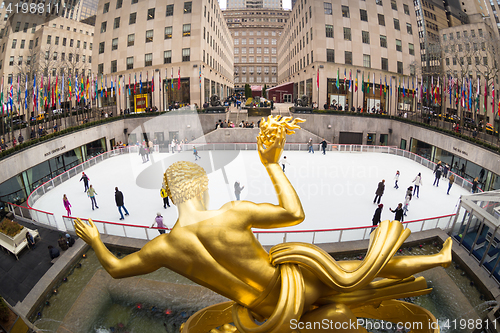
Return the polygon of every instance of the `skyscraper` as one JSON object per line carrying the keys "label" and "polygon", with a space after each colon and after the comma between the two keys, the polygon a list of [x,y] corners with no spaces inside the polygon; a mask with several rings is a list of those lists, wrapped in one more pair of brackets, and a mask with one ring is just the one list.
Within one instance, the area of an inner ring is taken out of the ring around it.
{"label": "skyscraper", "polygon": [[253,9],[257,8],[257,9],[261,8],[268,9],[281,9],[283,8],[282,4],[282,0],[227,0],[227,4],[226,9],[230,10],[235,9]]}

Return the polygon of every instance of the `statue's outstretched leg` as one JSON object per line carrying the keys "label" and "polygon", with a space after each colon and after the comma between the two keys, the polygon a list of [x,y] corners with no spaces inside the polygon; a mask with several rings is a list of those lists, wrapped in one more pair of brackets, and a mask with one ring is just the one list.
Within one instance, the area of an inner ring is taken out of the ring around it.
{"label": "statue's outstretched leg", "polygon": [[356,333],[368,333],[366,329],[360,325],[358,325],[358,321],[356,317],[346,305],[340,304],[327,304],[307,313],[301,317],[300,322],[296,325],[291,325],[292,330],[297,327],[296,331],[303,333],[329,332]]}

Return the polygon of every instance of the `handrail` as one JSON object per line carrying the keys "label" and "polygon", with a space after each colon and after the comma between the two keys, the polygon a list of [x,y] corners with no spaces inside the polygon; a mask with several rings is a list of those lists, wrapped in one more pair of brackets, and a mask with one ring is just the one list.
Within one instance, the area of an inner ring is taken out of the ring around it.
{"label": "handrail", "polygon": [[51,215],[54,215],[54,213],[48,212],[41,210],[30,207],[25,207],[11,203],[7,203],[10,205],[21,208],[25,208],[39,212]]}

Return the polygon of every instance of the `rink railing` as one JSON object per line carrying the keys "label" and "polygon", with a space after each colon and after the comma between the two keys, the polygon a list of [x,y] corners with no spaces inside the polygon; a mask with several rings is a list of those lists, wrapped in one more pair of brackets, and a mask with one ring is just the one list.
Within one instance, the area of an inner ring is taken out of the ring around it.
{"label": "rink railing", "polygon": [[[368,240],[373,226],[329,229],[303,230],[254,230],[253,232],[262,245],[272,245],[289,242],[305,242],[313,244],[330,243],[353,241]],[[149,227],[97,220],[92,220],[98,230],[102,235],[117,236],[147,240],[151,240],[160,234],[157,227],[151,228]],[[411,221],[403,222],[403,227],[413,232],[417,232],[439,228],[443,230],[447,230],[451,227],[452,219],[456,214],[450,214],[441,216]],[[75,232],[73,221],[76,217],[63,216],[64,224],[68,231]],[[172,229],[167,228],[163,228],[168,232]],[[81,221],[89,221],[82,218]]]}
{"label": "rink railing", "polygon": [[26,220],[35,222],[35,223],[54,228],[58,229],[55,217],[53,213],[48,212],[29,207],[25,207],[10,203],[7,203],[8,210],[14,214],[14,215],[22,220]]}
{"label": "rink railing", "polygon": [[[125,154],[134,153],[138,154],[140,146],[127,146],[125,147],[119,147],[110,151],[105,152],[101,154],[91,158],[84,162],[60,174],[44,183],[38,187],[29,195],[27,200],[28,208],[32,208],[36,201],[44,194],[73,177],[79,175],[87,169],[112,157],[119,156]],[[154,152],[159,153],[159,145],[154,145]]]}

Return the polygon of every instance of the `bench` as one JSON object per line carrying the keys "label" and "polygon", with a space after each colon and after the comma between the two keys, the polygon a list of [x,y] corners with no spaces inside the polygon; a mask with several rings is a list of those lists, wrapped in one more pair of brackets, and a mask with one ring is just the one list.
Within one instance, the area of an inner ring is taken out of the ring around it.
{"label": "bench", "polygon": [[18,234],[13,238],[6,235],[0,232],[0,246],[15,255],[18,261],[18,255],[24,248],[28,246],[28,243],[26,237],[27,232],[29,231],[35,241],[37,237],[40,238],[39,232],[35,229],[36,230],[27,229],[29,228],[24,227],[19,234]]}

